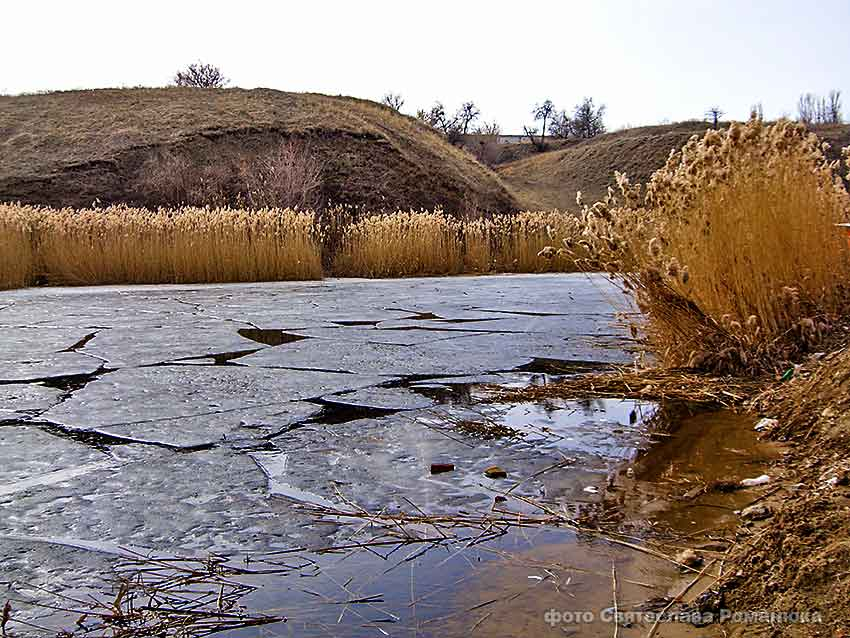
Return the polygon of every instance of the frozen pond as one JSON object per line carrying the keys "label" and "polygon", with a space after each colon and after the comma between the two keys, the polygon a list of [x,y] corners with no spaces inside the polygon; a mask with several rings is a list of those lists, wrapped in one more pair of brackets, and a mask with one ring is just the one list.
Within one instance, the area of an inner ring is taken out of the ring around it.
{"label": "frozen pond", "polygon": [[[79,597],[106,592],[118,561],[135,553],[202,558],[213,552],[230,560],[270,565],[292,548],[344,546],[361,522],[319,520],[310,507],[355,507],[370,512],[416,511],[431,514],[485,514],[493,509],[496,495],[517,483],[512,493],[576,513],[599,502],[611,472],[649,444],[643,425],[657,407],[635,402],[595,401],[505,405],[491,398],[491,387],[546,383],[552,373],[577,374],[632,360],[631,342],[616,313],[631,311],[626,299],[601,277],[582,275],[517,276],[360,280],[238,285],[47,288],[0,293],[0,564],[0,585],[18,600],[47,600],[45,588]],[[449,585],[468,577],[475,563],[493,560],[499,552],[551,542],[575,542],[573,535],[554,531],[536,536],[510,534],[455,555],[447,548],[411,558],[413,547],[390,558],[376,551],[321,555],[276,574],[251,575],[252,592],[239,599],[250,611],[287,615],[288,623],[239,630],[232,635],[407,635],[449,631],[437,619],[458,592]],[[15,603],[19,634],[73,625],[76,617]],[[421,589],[445,592],[441,605],[412,604]],[[350,603],[379,582],[382,598]],[[484,476],[491,465],[505,470],[507,479]],[[434,463],[453,465],[453,471],[431,474]]]}

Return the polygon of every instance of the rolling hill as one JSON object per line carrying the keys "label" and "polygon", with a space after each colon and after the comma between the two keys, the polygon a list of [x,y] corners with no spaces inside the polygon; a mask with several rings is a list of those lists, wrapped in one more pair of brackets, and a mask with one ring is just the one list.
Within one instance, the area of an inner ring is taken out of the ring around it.
{"label": "rolling hill", "polygon": [[495,173],[418,121],[373,102],[345,97],[291,93],[270,90],[161,88],[157,89],[105,89],[0,97],[0,200],[57,206],[89,206],[92,202],[149,204],[134,186],[143,164],[166,150],[209,161],[248,150],[261,151],[288,139],[303,142],[325,165],[322,193],[324,201],[382,209],[443,207],[448,211],[479,209],[496,212],[517,209],[517,202]]}

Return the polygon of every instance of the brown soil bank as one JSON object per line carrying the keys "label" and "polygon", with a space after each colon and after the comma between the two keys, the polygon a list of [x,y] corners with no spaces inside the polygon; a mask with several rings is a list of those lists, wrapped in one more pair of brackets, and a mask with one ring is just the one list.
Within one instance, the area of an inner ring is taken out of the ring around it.
{"label": "brown soil bank", "polygon": [[[576,210],[576,192],[581,190],[585,202],[598,201],[605,196],[608,186],[614,184],[614,171],[625,172],[633,183],[648,181],[653,172],[662,167],[673,149],[679,149],[695,134],[703,134],[709,126],[706,122],[693,121],[664,125],[640,127],[606,134],[587,140],[575,140],[558,143],[557,149],[533,155],[499,166],[497,171],[507,185],[513,189],[524,208],[536,210],[557,208],[563,210]],[[816,132],[832,146],[829,156],[833,159],[840,157],[840,147],[850,145],[850,125],[831,125],[818,128]],[[525,154],[532,149],[531,144],[522,146]]]}
{"label": "brown soil bank", "polygon": [[850,637],[850,350],[845,348],[809,365],[810,371],[800,373],[794,382],[759,397],[761,410],[779,421],[767,436],[790,442],[791,451],[775,470],[778,480],[776,493],[764,503],[766,520],[743,526],[732,573],[738,572],[727,583],[729,608],[740,612],[755,611],[796,612],[798,620],[816,612],[821,616],[821,623],[782,622],[738,624],[731,635],[742,637],[761,636],[824,636],[842,638]]}
{"label": "brown soil bank", "polygon": [[290,93],[268,90],[166,88],[162,89],[111,89],[0,97],[0,199],[55,206],[89,207],[96,199],[104,203],[127,202],[149,206],[135,185],[143,164],[169,150],[202,162],[232,154],[265,151],[288,139],[303,143],[325,163],[322,192],[324,201],[368,207],[372,210],[442,206],[450,212],[480,209],[499,213],[517,208],[516,202],[498,176],[419,121],[372,102],[345,97]]}

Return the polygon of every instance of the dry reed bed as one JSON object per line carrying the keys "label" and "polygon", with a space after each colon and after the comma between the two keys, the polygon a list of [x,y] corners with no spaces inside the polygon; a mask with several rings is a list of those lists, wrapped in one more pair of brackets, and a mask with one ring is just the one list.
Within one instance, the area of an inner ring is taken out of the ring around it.
{"label": "dry reed bed", "polygon": [[32,220],[23,210],[15,207],[0,206],[0,288],[13,288],[25,286],[30,283],[34,269],[33,248],[31,240],[32,232],[31,226]]}
{"label": "dry reed bed", "polygon": [[[591,253],[622,286],[633,294],[647,319],[642,326],[649,347],[666,367],[694,367],[722,372],[760,372],[780,370],[822,341],[839,315],[847,310],[850,261],[845,237],[834,225],[850,218],[850,199],[835,164],[826,161],[821,142],[801,125],[783,120],[769,127],[755,120],[694,138],[655,173],[644,189],[618,174],[619,194],[582,210],[584,232],[578,244]],[[569,236],[565,241],[567,248],[575,244]]]}
{"label": "dry reed bed", "polygon": [[368,215],[346,227],[342,234],[342,246],[334,261],[334,272],[338,275],[372,277],[398,277],[426,274],[451,274],[497,272],[560,272],[576,270],[575,259],[562,251],[554,251],[545,259],[540,256],[555,237],[577,237],[581,229],[578,218],[570,214],[555,212],[530,212],[473,219],[460,219],[438,211],[429,211]]}
{"label": "dry reed bed", "polygon": [[547,260],[536,255],[555,237],[576,234],[578,221],[566,213],[523,213],[511,216],[461,220],[439,211],[402,212],[365,216],[338,229],[310,212],[287,209],[244,210],[224,208],[193,208],[148,210],[117,206],[100,209],[58,210],[0,203],[0,288],[12,288],[39,283],[66,285],[242,282],[315,279],[323,277],[322,254],[329,244],[333,253],[328,272],[340,276],[382,277],[503,271],[530,272],[575,270],[573,260],[554,254]]}

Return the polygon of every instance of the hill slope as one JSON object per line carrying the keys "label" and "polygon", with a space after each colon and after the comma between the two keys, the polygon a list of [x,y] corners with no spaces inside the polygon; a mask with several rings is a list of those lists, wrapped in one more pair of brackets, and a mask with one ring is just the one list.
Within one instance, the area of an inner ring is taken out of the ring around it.
{"label": "hill slope", "polygon": [[322,195],[333,202],[363,205],[373,209],[444,206],[449,212],[477,207],[495,212],[516,209],[516,201],[494,173],[417,121],[378,104],[352,98],[243,89],[208,90],[168,88],[164,89],[110,89],[17,96],[0,96],[0,199],[58,206],[89,206],[96,198],[105,203],[127,201],[144,204],[133,185],[143,163],[165,150],[178,151],[196,158],[218,158],[247,149],[257,152],[289,139],[303,141],[326,165]]}
{"label": "hill slope", "polygon": [[687,122],[673,125],[640,127],[606,134],[587,140],[576,140],[564,147],[499,166],[497,171],[505,182],[514,189],[523,207],[538,209],[575,209],[576,191],[582,191],[585,201],[591,202],[603,198],[616,170],[624,172],[634,181],[644,181],[666,161],[671,149],[680,147],[694,134],[704,132],[708,125],[703,122]]}
{"label": "hill slope", "polygon": [[[574,210],[576,191],[582,191],[585,202],[592,202],[604,198],[608,186],[614,183],[614,170],[625,172],[633,182],[644,182],[665,163],[671,150],[683,146],[693,134],[703,134],[709,125],[704,122],[695,121],[635,128],[602,135],[588,140],[575,140],[558,149],[538,154],[499,166],[497,171],[507,185],[513,189],[524,208]],[[832,159],[840,158],[840,147],[850,145],[850,125],[835,125],[819,128],[815,131],[833,146],[829,154]]]}

